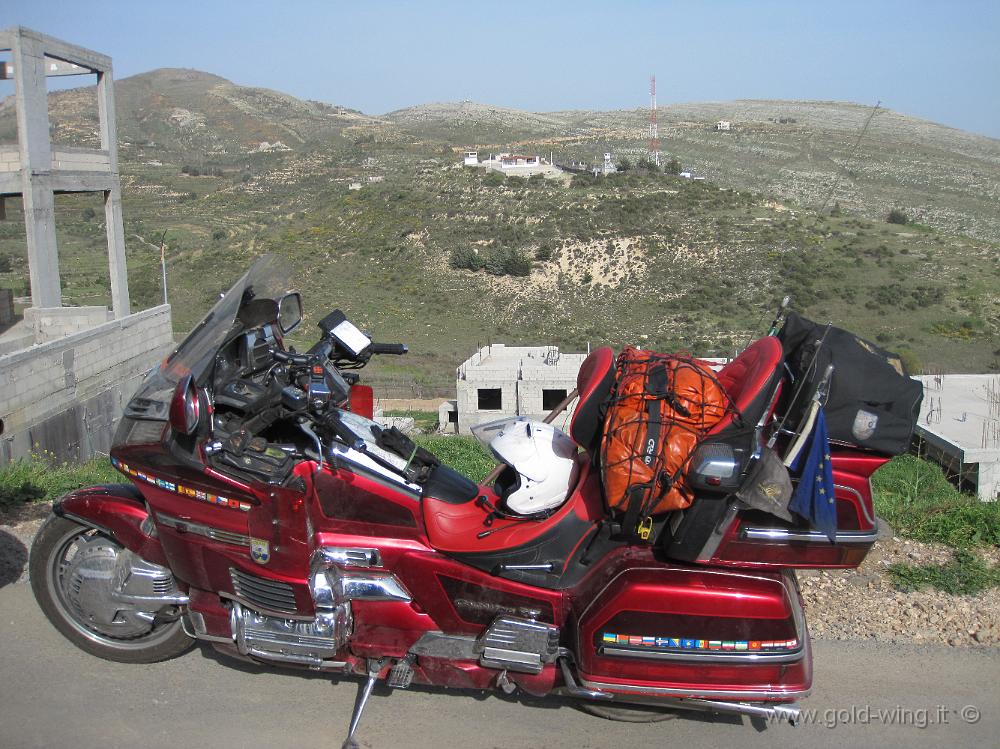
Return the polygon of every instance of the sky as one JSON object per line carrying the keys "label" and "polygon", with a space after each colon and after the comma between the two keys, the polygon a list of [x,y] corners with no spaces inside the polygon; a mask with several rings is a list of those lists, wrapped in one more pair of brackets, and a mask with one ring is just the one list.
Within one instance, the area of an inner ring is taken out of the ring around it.
{"label": "sky", "polygon": [[889,109],[1000,139],[1000,2],[855,1],[813,2],[806,0],[683,2],[544,2],[378,2],[232,0],[228,2],[176,0],[0,0],[0,28],[22,25],[112,56],[116,79],[162,67],[187,67],[214,73],[243,85],[262,86],[376,115],[425,102],[470,100],[537,111],[648,107],[648,76],[656,73],[658,104],[757,98],[850,101]]}

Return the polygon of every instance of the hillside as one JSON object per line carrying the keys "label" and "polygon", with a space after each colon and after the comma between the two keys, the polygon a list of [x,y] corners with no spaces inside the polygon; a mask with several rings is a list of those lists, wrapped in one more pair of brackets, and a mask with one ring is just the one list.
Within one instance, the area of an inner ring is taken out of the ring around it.
{"label": "hillside", "polygon": [[[742,102],[665,108],[660,122],[668,152],[711,179],[701,182],[633,170],[600,180],[508,178],[458,166],[460,151],[469,144],[555,151],[557,158],[592,157],[610,147],[618,155],[641,156],[645,149],[643,112],[568,112],[534,115],[482,104],[426,105],[375,117],[235,84],[195,71],[164,70],[117,82],[130,288],[137,307],[159,302],[159,241],[165,231],[170,296],[177,332],[185,331],[253,258],[268,250],[285,256],[307,300],[307,327],[298,335],[305,342],[321,314],[338,305],[380,339],[409,342],[412,355],[371,369],[382,393],[402,396],[452,393],[455,366],[486,341],[553,343],[579,351],[588,345],[637,343],[664,350],[686,348],[703,355],[728,353],[760,330],[769,306],[789,292],[805,314],[842,325],[905,354],[918,368],[946,371],[1000,370],[1000,259],[989,197],[997,188],[997,142],[889,113],[878,116],[862,154],[838,187],[839,209],[818,214],[809,204],[823,203],[839,162],[850,154],[865,108],[822,103]],[[60,251],[67,303],[106,304],[108,286],[98,202],[82,196],[59,196]],[[0,283],[26,294],[23,227],[17,205],[7,202],[8,221],[0,222]],[[68,138],[87,135],[82,89],[52,95],[54,128]],[[957,216],[981,229],[958,234],[941,227],[897,195],[931,197],[942,217]],[[959,157],[967,161],[967,180],[954,179],[946,191],[935,170]],[[885,223],[884,206],[901,206],[921,221],[907,226]],[[733,133],[714,133],[709,125],[735,110]],[[260,144],[277,140],[287,148],[261,151]],[[857,190],[858,210],[846,198],[848,188]],[[968,215],[945,211],[952,204],[968,209]]]}
{"label": "hillside", "polygon": [[[859,143],[861,131],[873,107],[840,102],[734,101],[667,105],[657,109],[663,153],[720,185],[771,194],[814,208],[835,206],[875,219],[883,218],[893,206],[901,208],[920,222],[946,231],[1000,241],[1000,140],[980,136],[880,108]],[[426,105],[384,115],[406,133],[428,141],[496,150],[513,144],[545,153],[553,150],[566,161],[577,158],[593,162],[605,149],[634,161],[647,156],[649,110],[573,111],[538,114],[498,107],[465,103]],[[721,119],[732,123],[732,131],[716,132],[712,126]]]}
{"label": "hillside", "polygon": [[[256,151],[262,143],[273,144],[279,142],[292,150],[318,146],[333,146],[341,142],[343,129],[376,121],[356,111],[317,102],[307,102],[273,90],[239,86],[221,77],[190,69],[160,69],[116,81],[115,89],[119,136],[123,158],[191,157],[195,160],[222,159]],[[97,147],[97,113],[94,87],[86,87],[53,93],[50,97],[50,122],[54,142]],[[12,96],[0,104],[0,142],[16,140],[13,100]]]}

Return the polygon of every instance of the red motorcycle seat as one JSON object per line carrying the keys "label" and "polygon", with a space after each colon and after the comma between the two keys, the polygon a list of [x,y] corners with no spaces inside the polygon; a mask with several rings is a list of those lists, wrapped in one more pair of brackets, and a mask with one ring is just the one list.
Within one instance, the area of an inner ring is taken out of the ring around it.
{"label": "red motorcycle seat", "polygon": [[[539,538],[572,514],[589,522],[596,522],[604,513],[599,491],[594,492],[594,487],[584,490],[590,475],[590,460],[581,454],[580,478],[569,499],[552,515],[542,521],[495,518],[490,525],[484,524],[490,510],[474,501],[456,504],[425,496],[421,502],[426,532],[432,547],[446,553],[471,553],[496,551],[521,546]],[[500,501],[493,491],[481,487],[480,495],[485,495],[492,505]]]}

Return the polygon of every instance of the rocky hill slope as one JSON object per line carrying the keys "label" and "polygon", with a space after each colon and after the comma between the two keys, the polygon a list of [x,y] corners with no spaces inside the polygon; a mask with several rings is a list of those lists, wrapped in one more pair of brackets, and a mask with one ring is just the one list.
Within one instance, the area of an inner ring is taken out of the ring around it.
{"label": "rocky hill slope", "polygon": [[[333,306],[344,309],[381,339],[405,340],[413,353],[374,372],[386,395],[417,397],[453,392],[454,367],[481,343],[552,343],[576,350],[607,342],[724,355],[759,331],[768,307],[787,293],[814,319],[831,320],[906,355],[914,366],[930,370],[987,371],[1000,368],[1000,251],[997,241],[998,142],[888,112],[878,113],[855,151],[867,107],[813,102],[739,102],[664,107],[660,120],[665,152],[709,179],[697,181],[634,169],[608,178],[519,178],[458,166],[464,148],[554,153],[557,160],[592,159],[608,150],[635,163],[646,153],[643,111],[531,113],[472,103],[423,105],[377,117],[236,84],[193,70],[159,70],[116,83],[131,292],[137,307],[160,302],[159,242],[165,241],[170,295],[177,331],[184,332],[253,258],[268,250],[284,256],[307,300],[307,327]],[[57,202],[64,295],[69,304],[103,304],[109,294],[100,203],[94,196],[61,196]],[[53,131],[58,142],[94,142],[93,90],[78,89],[51,95]],[[0,223],[0,284],[27,294],[23,225],[15,201],[7,201],[7,221]],[[9,101],[0,105],[0,141],[13,133]],[[886,224],[888,208],[902,208],[916,224]],[[734,123],[729,133],[711,128],[719,118]]]}

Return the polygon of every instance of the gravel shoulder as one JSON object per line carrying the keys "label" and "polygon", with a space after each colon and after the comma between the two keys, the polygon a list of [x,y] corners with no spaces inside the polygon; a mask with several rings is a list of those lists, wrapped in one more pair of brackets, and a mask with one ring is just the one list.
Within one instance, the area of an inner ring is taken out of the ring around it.
{"label": "gravel shoulder", "polygon": [[[991,589],[977,596],[956,596],[930,589],[907,593],[896,591],[885,570],[894,563],[920,564],[943,563],[951,559],[952,551],[944,545],[926,544],[894,537],[880,540],[859,569],[826,571],[800,570],[798,574],[811,635],[818,639],[949,645],[954,647],[993,648],[1000,646],[1000,589]],[[27,581],[28,550],[36,532],[49,513],[49,504],[25,505],[0,515],[0,585]],[[1000,549],[979,549],[978,553],[991,564],[1000,564]]]}

